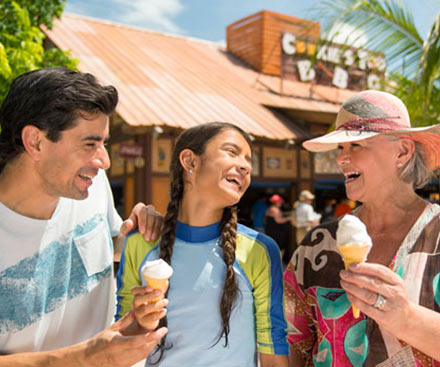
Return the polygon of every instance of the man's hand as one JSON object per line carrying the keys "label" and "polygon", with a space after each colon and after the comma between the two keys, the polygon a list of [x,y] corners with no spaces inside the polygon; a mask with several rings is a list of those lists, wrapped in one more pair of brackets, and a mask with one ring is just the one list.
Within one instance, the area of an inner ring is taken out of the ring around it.
{"label": "man's hand", "polygon": [[137,228],[139,232],[143,234],[146,241],[155,241],[159,236],[162,228],[163,222],[163,216],[155,210],[154,206],[150,205],[146,205],[142,203],[137,203],[133,209],[128,219],[123,222],[120,229],[120,235],[125,237],[129,232]]}
{"label": "man's hand", "polygon": [[138,333],[135,335],[125,335],[126,330],[132,325],[136,323],[134,315],[130,312],[108,328],[96,335],[92,338],[80,343],[62,348],[48,351],[40,352],[20,353],[0,356],[0,367],[20,366],[39,367],[75,367],[79,366],[96,367],[129,367],[138,362],[146,358],[154,349],[161,339],[168,332],[167,328],[161,328],[153,332],[149,332],[138,328]]}
{"label": "man's hand", "polygon": [[111,367],[128,367],[145,358],[151,353],[162,337],[169,331],[165,327],[153,332],[143,332],[139,334],[130,336],[124,335],[124,331],[135,321],[134,315],[130,312],[107,329],[101,332],[87,342],[86,350],[82,359],[78,365],[82,366]]}

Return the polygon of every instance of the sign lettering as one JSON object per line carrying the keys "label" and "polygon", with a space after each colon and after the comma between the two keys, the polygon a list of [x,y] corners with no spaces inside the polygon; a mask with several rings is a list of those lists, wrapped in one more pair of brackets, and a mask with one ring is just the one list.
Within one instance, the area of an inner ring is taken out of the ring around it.
{"label": "sign lettering", "polygon": [[[381,81],[384,77],[386,62],[383,54],[370,51],[333,43],[320,46],[315,42],[300,38],[289,32],[285,32],[282,36],[281,41],[282,51],[281,55],[282,75],[284,78],[306,82],[314,82],[325,85],[333,85],[340,88],[347,88],[356,90],[369,89],[379,89]],[[316,60],[312,62],[312,58],[316,53]]]}
{"label": "sign lettering", "polygon": [[134,143],[129,144],[125,143],[121,143],[120,145],[120,149],[119,154],[122,158],[131,159],[137,158],[143,156],[143,146],[139,144],[132,144]]}

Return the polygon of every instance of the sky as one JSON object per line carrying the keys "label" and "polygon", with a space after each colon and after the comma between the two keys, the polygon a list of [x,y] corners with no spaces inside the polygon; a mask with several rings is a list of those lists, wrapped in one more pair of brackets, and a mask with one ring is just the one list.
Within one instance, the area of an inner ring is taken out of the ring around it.
{"label": "sky", "polygon": [[[301,18],[314,20],[313,15],[313,7],[320,0],[67,0],[65,11],[71,13],[79,14],[166,33],[209,40],[215,42],[225,42],[226,26],[234,22],[264,9],[282,13]],[[412,12],[415,22],[421,36],[425,38],[434,20],[436,14],[440,12],[440,0],[400,0]]]}

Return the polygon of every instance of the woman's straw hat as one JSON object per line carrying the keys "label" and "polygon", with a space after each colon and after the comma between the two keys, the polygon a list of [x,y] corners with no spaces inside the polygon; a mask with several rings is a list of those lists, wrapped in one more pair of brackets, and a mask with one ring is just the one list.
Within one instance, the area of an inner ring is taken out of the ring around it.
{"label": "woman's straw hat", "polygon": [[299,200],[312,200],[316,197],[308,190],[302,190],[299,196]]}
{"label": "woman's straw hat", "polygon": [[410,119],[407,109],[402,101],[397,97],[389,93],[373,90],[367,90],[355,94],[346,101],[341,107],[337,116],[335,131],[314,139],[308,140],[303,143],[304,147],[313,152],[322,152],[338,148],[338,144],[357,141],[373,137],[379,134],[391,134],[410,139],[421,144],[424,150],[427,166],[432,170],[440,167],[440,124],[426,127],[415,128],[411,128]]}

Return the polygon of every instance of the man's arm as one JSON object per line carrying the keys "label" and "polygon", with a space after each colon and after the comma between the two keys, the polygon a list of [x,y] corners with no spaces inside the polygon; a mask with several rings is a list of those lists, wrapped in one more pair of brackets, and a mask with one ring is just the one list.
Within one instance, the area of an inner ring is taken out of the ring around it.
{"label": "man's arm", "polygon": [[[126,335],[125,331],[132,327],[136,321],[132,313],[130,312],[111,326],[98,334],[94,337],[83,342],[70,346],[50,351],[41,352],[21,353],[0,356],[0,367],[75,367],[79,366],[96,367],[128,367],[141,360],[145,359],[153,350],[160,340],[167,332],[166,327],[153,332],[145,332],[131,336]],[[152,316],[156,318],[156,309]],[[156,296],[152,292],[151,297]]]}

